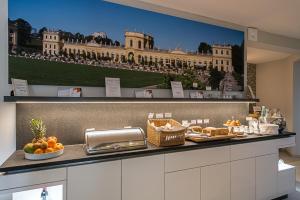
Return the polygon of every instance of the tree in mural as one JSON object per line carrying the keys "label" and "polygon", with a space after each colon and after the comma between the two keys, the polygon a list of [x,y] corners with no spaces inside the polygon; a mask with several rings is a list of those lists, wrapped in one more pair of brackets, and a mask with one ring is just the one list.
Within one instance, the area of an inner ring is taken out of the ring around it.
{"label": "tree in mural", "polygon": [[210,68],[209,75],[210,73],[210,78],[209,76],[208,81],[213,90],[218,90],[219,88],[220,81],[224,78],[224,72],[218,71],[218,69],[216,68]]}
{"label": "tree in mural", "polygon": [[212,47],[208,44],[204,42],[202,42],[199,44],[198,51],[200,53],[212,53]]}

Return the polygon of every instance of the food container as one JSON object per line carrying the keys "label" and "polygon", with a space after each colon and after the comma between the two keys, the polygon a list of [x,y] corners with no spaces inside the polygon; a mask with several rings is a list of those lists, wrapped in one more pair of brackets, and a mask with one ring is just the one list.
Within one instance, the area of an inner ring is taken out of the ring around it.
{"label": "food container", "polygon": [[[185,137],[186,127],[183,127],[180,123],[175,120],[171,119],[149,119],[147,122],[147,137],[149,142],[157,146],[162,147],[181,145],[185,144]],[[159,129],[159,127],[166,126],[166,124],[170,124],[173,128],[168,130],[164,129]]]}
{"label": "food container", "polygon": [[261,124],[259,125],[260,133],[261,134],[272,135],[276,135],[279,134],[279,126],[275,124]]}
{"label": "food container", "polygon": [[113,152],[130,150],[147,148],[147,143],[146,138],[144,132],[141,128],[126,128],[122,129],[104,130],[87,129],[85,132],[85,149],[88,154],[96,154]]}

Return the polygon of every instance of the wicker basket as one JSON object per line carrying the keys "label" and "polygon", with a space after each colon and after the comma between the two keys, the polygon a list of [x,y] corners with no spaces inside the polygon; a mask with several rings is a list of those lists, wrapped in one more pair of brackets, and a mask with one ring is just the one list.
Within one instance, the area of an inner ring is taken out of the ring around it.
{"label": "wicker basket", "polygon": [[[182,145],[185,143],[185,136],[186,128],[182,127],[180,123],[172,119],[152,119],[147,121],[147,133],[148,141],[153,144],[160,147],[165,147],[169,146]],[[172,125],[172,127],[176,127],[176,130],[171,130],[157,131],[153,125],[151,125],[153,122],[156,127],[164,126],[168,123]]]}

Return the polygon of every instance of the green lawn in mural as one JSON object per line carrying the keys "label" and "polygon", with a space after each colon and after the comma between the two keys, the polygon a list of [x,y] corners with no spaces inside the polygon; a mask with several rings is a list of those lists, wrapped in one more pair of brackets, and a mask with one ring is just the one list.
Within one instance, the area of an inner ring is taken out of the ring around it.
{"label": "green lawn in mural", "polygon": [[99,0],[50,0],[46,1],[34,0],[10,0],[9,4],[8,33],[8,52],[11,59],[10,65],[11,77],[28,80],[29,84],[71,86],[104,86],[104,77],[110,77],[121,78],[121,88],[135,88],[146,87],[154,89],[171,89],[170,81],[181,81],[184,89],[193,89],[202,90],[209,86],[214,90],[229,91],[244,91],[244,31],[231,29],[164,14]]}
{"label": "green lawn in mural", "polygon": [[22,79],[28,79],[30,84],[40,85],[44,85],[46,83],[50,85],[62,85],[75,86],[74,84],[82,86],[105,86],[105,77],[117,77],[121,78],[121,82],[123,86],[128,88],[135,87],[148,87],[153,85],[157,85],[163,82],[164,78],[164,74],[157,73],[138,71],[134,71],[122,69],[107,68],[102,66],[83,65],[64,63],[53,61],[39,60],[28,58],[17,57],[9,56],[10,72],[10,77]]}

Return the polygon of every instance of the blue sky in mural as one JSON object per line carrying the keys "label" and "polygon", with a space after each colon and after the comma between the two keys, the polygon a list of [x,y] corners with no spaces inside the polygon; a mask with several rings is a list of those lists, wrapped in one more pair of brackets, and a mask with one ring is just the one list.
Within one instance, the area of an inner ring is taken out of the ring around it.
{"label": "blue sky in mural", "polygon": [[39,29],[43,27],[54,29],[59,29],[75,33],[78,32],[88,35],[94,32],[106,32],[111,39],[118,40],[124,44],[124,30],[144,32],[153,35],[155,40],[155,47],[166,49],[182,48],[183,50],[196,51],[200,42],[206,42],[212,44],[216,43],[223,44],[235,44],[240,45],[244,39],[244,34],[243,32],[180,18],[129,7],[97,0],[9,0],[9,18],[12,19],[22,18],[28,21],[34,28]]}

